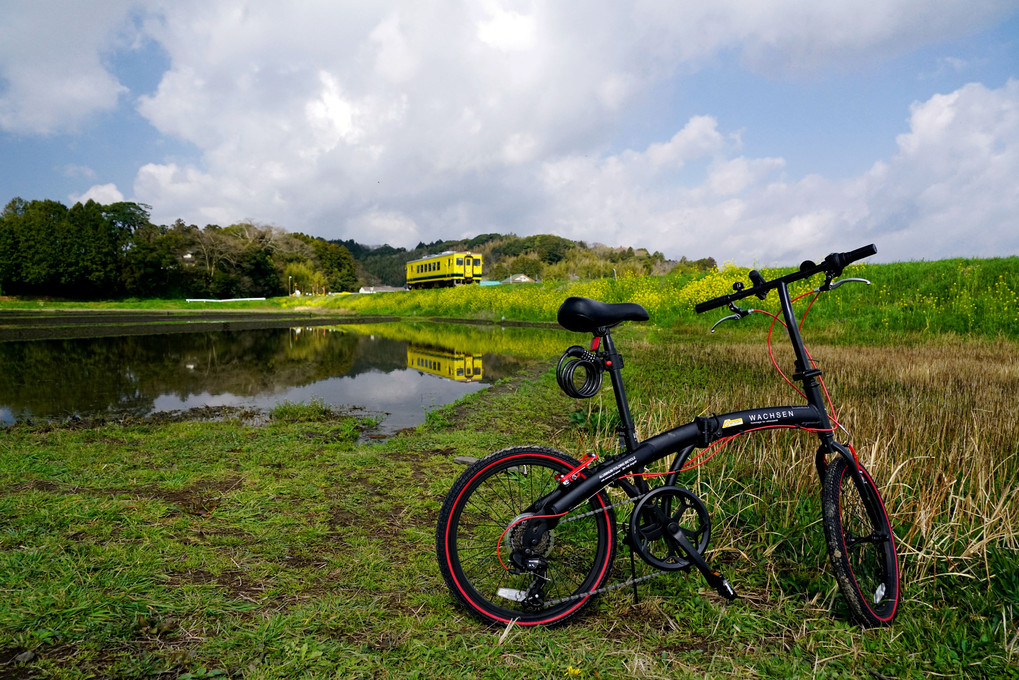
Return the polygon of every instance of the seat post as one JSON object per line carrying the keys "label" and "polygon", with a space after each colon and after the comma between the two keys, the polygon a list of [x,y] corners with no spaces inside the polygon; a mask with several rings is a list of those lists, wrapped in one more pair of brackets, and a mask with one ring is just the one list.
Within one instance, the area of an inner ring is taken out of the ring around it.
{"label": "seat post", "polygon": [[617,351],[608,327],[597,330],[596,335],[602,338],[605,367],[609,373],[621,422],[617,430],[619,435],[621,451],[630,452],[636,449],[638,443],[636,439],[635,428],[629,406],[621,372],[623,365],[623,358]]}

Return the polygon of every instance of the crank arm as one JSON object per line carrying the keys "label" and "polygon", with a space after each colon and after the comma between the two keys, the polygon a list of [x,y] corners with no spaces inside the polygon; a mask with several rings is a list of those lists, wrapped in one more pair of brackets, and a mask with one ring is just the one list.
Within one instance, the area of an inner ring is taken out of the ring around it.
{"label": "crank arm", "polygon": [[692,562],[702,574],[708,584],[714,588],[719,595],[730,601],[738,597],[736,593],[725,577],[719,571],[712,569],[689,541],[683,531],[675,524],[670,524],[668,528],[669,533]]}

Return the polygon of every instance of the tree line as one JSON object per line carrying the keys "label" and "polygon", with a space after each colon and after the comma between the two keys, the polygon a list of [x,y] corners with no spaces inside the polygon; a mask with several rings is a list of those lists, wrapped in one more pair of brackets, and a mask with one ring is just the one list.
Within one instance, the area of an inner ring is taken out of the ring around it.
{"label": "tree line", "polygon": [[701,271],[714,269],[716,264],[713,258],[668,260],[659,252],[650,252],[645,249],[617,248],[571,240],[550,234],[542,234],[522,237],[511,234],[486,233],[470,239],[452,240],[439,240],[429,243],[420,242],[413,249],[397,248],[387,245],[374,247],[362,245],[352,240],[334,242],[348,249],[358,263],[358,275],[361,280],[374,285],[402,286],[405,282],[405,265],[407,261],[447,251],[466,250],[482,254],[484,261],[484,278],[501,281],[517,274],[524,274],[536,280],[565,280],[599,278],[617,276],[662,275],[675,271]]}
{"label": "tree line", "polygon": [[0,294],[50,296],[84,299],[206,297],[217,298],[282,296],[295,290],[310,292],[336,292],[357,290],[356,263],[348,250],[339,244],[297,233],[289,233],[277,227],[244,223],[227,226],[207,225],[203,228],[178,220],[169,226],[151,224],[149,206],[129,201],[103,205],[91,200],[68,207],[56,201],[14,199],[0,212]]}
{"label": "tree line", "polygon": [[0,214],[0,295],[51,296],[77,299],[274,297],[298,291],[314,293],[354,291],[362,285],[404,286],[406,261],[451,250],[468,250],[484,256],[484,278],[500,281],[521,273],[537,280],[564,280],[639,275],[663,275],[678,268],[685,271],[714,269],[714,259],[672,261],[644,249],[616,248],[544,234],[520,237],[513,234],[485,233],[469,239],[420,242],[413,249],[363,245],[353,240],[326,240],[274,227],[243,222],[225,227],[209,224],[202,227],[179,220],[168,226],[150,222],[150,206],[129,201],[103,205],[91,200],[68,207],[56,201],[12,199]]}

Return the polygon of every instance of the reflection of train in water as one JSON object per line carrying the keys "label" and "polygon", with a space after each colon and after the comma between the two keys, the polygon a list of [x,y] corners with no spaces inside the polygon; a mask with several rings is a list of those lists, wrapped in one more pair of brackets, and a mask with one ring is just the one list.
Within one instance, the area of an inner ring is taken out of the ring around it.
{"label": "reflection of train in water", "polygon": [[437,255],[429,256],[406,263],[406,275],[407,287],[411,289],[459,286],[465,284],[477,283],[482,275],[482,256],[468,251],[450,251]]}
{"label": "reflection of train in water", "polygon": [[466,382],[480,380],[482,376],[482,357],[462,352],[408,345],[407,354],[407,367],[452,380]]}

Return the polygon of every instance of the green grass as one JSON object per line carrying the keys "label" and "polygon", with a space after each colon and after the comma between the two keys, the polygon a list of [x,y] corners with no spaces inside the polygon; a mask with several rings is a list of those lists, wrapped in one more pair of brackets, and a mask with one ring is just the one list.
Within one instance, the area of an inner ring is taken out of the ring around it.
{"label": "green grass", "polygon": [[[1019,336],[1019,258],[967,259],[851,266],[844,275],[871,279],[872,285],[848,284],[824,296],[810,312],[811,322],[842,342],[881,343],[891,336],[951,333],[989,337],[1003,336],[1013,338]],[[286,304],[370,314],[456,318],[512,319],[553,322],[559,305],[567,296],[580,295],[610,302],[632,301],[646,306],[654,323],[662,327],[701,327],[726,314],[721,310],[699,317],[692,309],[697,302],[730,292],[735,280],[746,281],[747,268],[727,267],[717,273],[655,277],[629,277],[580,282],[430,290],[370,295],[288,300]],[[778,311],[775,294],[766,301],[748,300],[743,306]],[[824,281],[819,276],[795,286],[793,292],[805,292]],[[767,279],[790,273],[791,269],[762,269]]]}
{"label": "green grass", "polygon": [[119,300],[83,301],[47,298],[21,298],[8,297],[0,299],[0,309],[13,309],[24,310],[47,309],[63,310],[71,309],[120,310],[177,310],[181,311],[238,309],[243,310],[270,310],[283,308],[288,299],[285,297],[262,300],[227,302],[188,302],[183,299],[148,299],[130,298]]}
{"label": "green grass", "polygon": [[[309,308],[326,312],[397,316],[410,319],[424,317],[525,321],[554,323],[557,307],[570,295],[586,296],[609,302],[632,301],[646,306],[657,326],[703,328],[725,314],[721,310],[699,317],[693,312],[694,303],[729,292],[735,279],[746,281],[747,268],[725,266],[720,273],[642,277],[488,287],[468,286],[459,288],[364,295],[288,298],[232,303],[187,303],[181,300],[134,300],[85,303],[67,301],[0,299],[0,309],[83,309],[278,310]],[[844,275],[869,278],[873,286],[847,285],[823,297],[811,312],[811,321],[828,336],[843,342],[881,344],[905,336],[910,343],[929,335],[949,333],[983,337],[1019,338],[1019,256],[1001,258],[965,259],[884,264],[858,264],[847,269]],[[777,310],[774,294],[765,303],[754,298],[744,306]],[[762,269],[768,279],[793,271],[788,269]],[[822,281],[817,277],[795,289],[804,292]],[[728,324],[727,333],[744,333],[738,326]]]}
{"label": "green grass", "polygon": [[[642,585],[638,606],[624,589],[605,594],[577,623],[553,630],[488,630],[453,605],[434,562],[434,522],[443,497],[462,468],[452,462],[455,456],[477,457],[511,444],[542,443],[574,454],[614,448],[612,393],[577,402],[560,394],[550,369],[531,370],[427,415],[424,426],[380,444],[358,444],[362,423],[316,402],[280,405],[261,427],[236,421],[111,424],[94,428],[17,425],[0,432],[0,678],[171,677],[320,678],[492,678],[1019,677],[1019,422],[1016,418],[1019,258],[859,266],[846,274],[871,278],[873,286],[846,286],[823,298],[812,311],[805,335],[833,390],[840,417],[883,492],[899,541],[905,591],[900,616],[890,629],[861,630],[849,622],[825,555],[811,441],[805,435],[782,433],[735,441],[712,462],[681,480],[710,508],[715,525],[711,552],[744,599],[725,605],[695,574],[661,578]],[[251,309],[319,305],[329,312],[551,321],[562,298],[572,294],[645,303],[656,324],[624,326],[619,336],[633,411],[642,437],[703,414],[796,400],[773,373],[762,342],[769,320],[761,315],[707,336],[711,320],[693,315],[689,300],[724,292],[733,271],[716,277],[644,278],[246,303]],[[126,301],[93,308],[166,308],[185,303]],[[629,560],[622,549],[613,578],[626,579]],[[61,306],[49,301],[4,301],[0,306]]]}
{"label": "green grass", "polygon": [[[235,421],[114,424],[91,428],[16,425],[0,436],[0,677],[508,678],[1018,677],[1019,548],[1015,478],[1019,477],[1019,426],[1006,407],[1016,394],[1015,342],[953,339],[950,335],[905,347],[812,345],[826,367],[862,456],[882,486],[901,544],[905,591],[900,617],[890,629],[862,630],[850,623],[825,555],[810,438],[787,433],[734,443],[710,464],[682,480],[709,505],[716,527],[710,558],[723,566],[743,599],[726,605],[695,574],[658,578],[640,586],[641,602],[634,606],[628,589],[605,594],[575,625],[543,630],[485,628],[456,607],[445,589],[434,558],[434,523],[442,499],[462,468],[451,461],[519,443],[545,443],[573,454],[612,446],[610,393],[579,403],[560,394],[550,371],[542,366],[430,414],[419,430],[373,445],[358,444],[358,423],[315,403],[282,405],[262,427]],[[791,399],[768,369],[761,341],[632,327],[619,334],[638,427],[645,434],[705,412],[720,412],[754,402],[783,403]],[[626,579],[630,561],[622,549],[613,578]],[[992,353],[1004,358],[1005,367],[981,361]],[[946,418],[945,403],[957,405],[956,418]]]}

